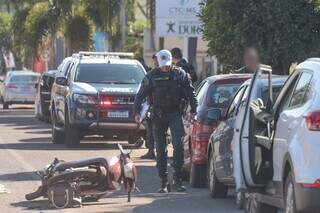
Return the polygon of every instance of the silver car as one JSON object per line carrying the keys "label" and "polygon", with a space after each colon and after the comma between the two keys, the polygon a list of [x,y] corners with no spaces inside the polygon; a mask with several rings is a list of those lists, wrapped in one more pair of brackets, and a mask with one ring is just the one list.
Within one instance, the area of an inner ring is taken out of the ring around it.
{"label": "silver car", "polygon": [[34,103],[36,95],[37,89],[36,90],[36,85],[40,76],[38,73],[35,73],[31,71],[9,71],[6,75],[0,86],[0,92],[1,98],[3,105],[3,109],[8,109],[11,104],[30,104]]}

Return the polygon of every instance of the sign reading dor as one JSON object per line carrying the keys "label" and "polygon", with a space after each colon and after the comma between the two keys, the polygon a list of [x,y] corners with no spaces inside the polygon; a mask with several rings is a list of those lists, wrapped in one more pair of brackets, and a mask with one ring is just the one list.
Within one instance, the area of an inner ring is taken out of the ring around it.
{"label": "sign reading dor", "polygon": [[165,37],[170,36],[191,37],[195,37],[202,36],[202,23],[197,15],[199,12],[199,6],[200,0],[156,0],[156,32],[158,36]]}

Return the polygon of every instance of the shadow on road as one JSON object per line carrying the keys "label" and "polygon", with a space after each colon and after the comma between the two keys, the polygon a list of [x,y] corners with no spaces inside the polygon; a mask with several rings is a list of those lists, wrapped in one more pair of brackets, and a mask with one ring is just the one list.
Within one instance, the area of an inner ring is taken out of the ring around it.
{"label": "shadow on road", "polygon": [[0,181],[29,181],[40,180],[40,179],[36,174],[35,176],[35,172],[17,172],[19,173],[14,173],[4,174],[0,175]]}
{"label": "shadow on road", "polygon": [[[82,142],[79,147],[80,148],[67,148],[63,145],[57,144],[53,144],[50,142],[51,138],[30,138],[28,139],[23,139],[18,142],[20,143],[4,143],[0,144],[0,149],[4,149],[25,150],[45,150],[43,151],[50,150],[70,150],[74,151],[93,150],[116,150],[118,149],[117,144],[119,142],[103,142],[99,143],[93,142]],[[124,149],[138,149],[132,145],[130,145],[125,142],[120,142]]]}
{"label": "shadow on road", "polygon": [[[206,188],[202,189],[197,189],[191,188],[188,183],[184,182],[187,188],[187,193],[178,193],[174,192],[166,194],[162,194],[156,193],[160,184],[160,180],[157,174],[156,168],[151,166],[138,166],[139,180],[137,184],[141,191],[141,193],[138,193],[134,196],[140,197],[151,198],[153,201],[150,203],[136,206],[133,210],[133,212],[138,213],[150,212],[155,213],[171,212],[176,213],[181,212],[185,213],[204,212],[212,213],[212,211],[221,213],[226,212],[233,212],[236,208],[234,201],[234,196],[230,195],[225,199],[213,199],[209,196],[209,192]],[[206,193],[202,193],[205,191]]]}

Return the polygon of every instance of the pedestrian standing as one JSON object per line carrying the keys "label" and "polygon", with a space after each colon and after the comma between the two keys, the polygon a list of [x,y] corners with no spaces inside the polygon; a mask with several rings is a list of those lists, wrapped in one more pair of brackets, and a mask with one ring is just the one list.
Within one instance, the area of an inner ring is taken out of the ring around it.
{"label": "pedestrian standing", "polygon": [[169,127],[172,136],[173,154],[173,166],[174,170],[173,179],[174,181],[173,188],[179,191],[184,191],[186,190],[182,183],[181,172],[183,164],[183,146],[182,137],[185,136],[180,103],[182,99],[186,99],[191,107],[191,112],[194,117],[196,112],[197,102],[192,84],[188,74],[181,68],[172,65],[172,56],[169,50],[162,50],[156,54],[159,67],[154,69],[146,75],[136,97],[134,107],[136,115],[135,117],[136,121],[140,120],[139,112],[141,107],[142,101],[147,97],[149,97],[152,110],[153,133],[156,144],[157,160],[157,167],[161,182],[161,187],[159,190],[160,193],[168,193],[168,187],[167,154],[167,146],[166,133]]}
{"label": "pedestrian standing", "polygon": [[192,64],[191,64],[186,60],[188,59],[183,58],[182,50],[179,48],[176,47],[172,49],[171,52],[173,58],[173,62],[176,66],[180,67],[186,72],[190,75],[193,84],[194,83],[198,80],[197,74]]}
{"label": "pedestrian standing", "polygon": [[[142,158],[140,159],[155,159],[155,153],[154,148],[155,150],[155,144],[152,127],[153,127],[152,122],[152,118],[151,120],[150,116],[147,116],[146,121],[146,147],[148,148],[148,152],[140,157]],[[154,68],[159,68],[157,58],[155,53],[152,57],[153,64]],[[150,105],[150,101],[148,97],[147,96],[147,101]]]}
{"label": "pedestrian standing", "polygon": [[244,52],[243,63],[244,61],[244,67],[243,67],[236,71],[236,73],[252,73],[256,72],[259,66],[260,62],[258,51],[253,47],[247,47]]}

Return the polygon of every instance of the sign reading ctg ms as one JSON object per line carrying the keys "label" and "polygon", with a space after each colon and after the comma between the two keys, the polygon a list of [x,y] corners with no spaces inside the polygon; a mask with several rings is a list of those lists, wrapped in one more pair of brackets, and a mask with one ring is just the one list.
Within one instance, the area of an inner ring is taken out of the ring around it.
{"label": "sign reading ctg ms", "polygon": [[163,37],[173,36],[188,37],[198,37],[202,36],[202,23],[197,15],[199,12],[200,7],[199,6],[200,0],[156,0],[156,32],[158,36]]}

